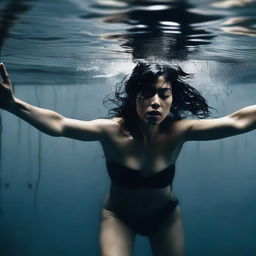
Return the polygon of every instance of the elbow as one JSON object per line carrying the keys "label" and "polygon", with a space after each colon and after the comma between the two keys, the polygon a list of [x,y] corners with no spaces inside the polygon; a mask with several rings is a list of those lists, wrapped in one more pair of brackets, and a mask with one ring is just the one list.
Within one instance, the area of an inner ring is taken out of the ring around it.
{"label": "elbow", "polygon": [[240,113],[235,113],[228,116],[231,118],[232,122],[232,126],[236,132],[237,134],[244,133],[250,130],[248,125],[246,121],[241,117]]}
{"label": "elbow", "polygon": [[64,118],[62,117],[60,118],[57,119],[59,120],[55,120],[57,121],[53,123],[51,127],[48,127],[50,128],[44,131],[47,135],[54,137],[60,137],[64,136]]}
{"label": "elbow", "polygon": [[252,105],[254,106],[249,106],[239,110],[231,114],[230,116],[236,123],[236,127],[242,132],[246,132],[256,129],[256,105]]}

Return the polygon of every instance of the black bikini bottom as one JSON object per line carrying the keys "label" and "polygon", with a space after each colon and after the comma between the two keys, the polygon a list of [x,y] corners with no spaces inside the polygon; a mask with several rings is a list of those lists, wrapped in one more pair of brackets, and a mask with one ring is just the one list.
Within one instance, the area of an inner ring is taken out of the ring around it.
{"label": "black bikini bottom", "polygon": [[176,201],[169,201],[165,206],[151,214],[142,216],[136,218],[123,215],[119,213],[115,212],[115,215],[121,219],[123,221],[135,232],[140,235],[145,236],[151,235],[155,232],[159,230],[165,223],[165,222],[171,215],[175,209],[178,204],[178,200],[174,200]]}

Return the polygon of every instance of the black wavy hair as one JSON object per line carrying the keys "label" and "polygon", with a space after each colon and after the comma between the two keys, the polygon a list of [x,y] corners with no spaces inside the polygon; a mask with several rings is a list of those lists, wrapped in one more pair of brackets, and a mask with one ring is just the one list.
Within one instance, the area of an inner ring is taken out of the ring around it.
{"label": "black wavy hair", "polygon": [[154,63],[147,63],[139,62],[133,70],[131,75],[126,75],[122,80],[122,81],[116,84],[116,89],[114,93],[114,97],[110,94],[105,97],[103,104],[112,103],[117,106],[111,108],[108,113],[108,117],[122,117],[122,124],[125,131],[133,135],[137,135],[137,122],[139,117],[137,113],[135,103],[138,93],[143,91],[146,87],[152,86],[156,83],[159,76],[164,76],[165,80],[172,84],[172,90],[173,100],[169,116],[166,118],[173,120],[178,120],[183,119],[191,115],[195,115],[199,118],[205,118],[210,116],[210,109],[204,97],[194,88],[188,84],[185,80],[192,77],[192,75],[185,72],[178,66],[165,65]]}

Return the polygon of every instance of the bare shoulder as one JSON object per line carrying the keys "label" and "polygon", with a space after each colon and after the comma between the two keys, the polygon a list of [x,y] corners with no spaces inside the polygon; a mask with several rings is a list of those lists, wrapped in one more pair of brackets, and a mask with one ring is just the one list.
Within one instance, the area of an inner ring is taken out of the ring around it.
{"label": "bare shoulder", "polygon": [[193,123],[197,120],[195,119],[183,119],[175,121],[174,120],[174,125],[179,126],[177,127],[182,128],[186,129],[192,125],[193,125]]}
{"label": "bare shoulder", "polygon": [[195,122],[197,120],[189,119],[180,119],[182,120],[177,120],[172,122],[170,128],[180,132],[183,133],[187,131]]}
{"label": "bare shoulder", "polygon": [[182,119],[180,120],[176,120],[171,122],[169,127],[168,134],[170,135],[168,135],[171,140],[178,140],[184,143],[186,140],[187,134],[190,129],[193,125],[196,120],[190,119]]}
{"label": "bare shoulder", "polygon": [[[202,126],[210,122],[210,123],[214,121],[212,120],[217,120],[219,119],[182,119],[173,122],[173,126],[181,132],[182,132],[186,133],[199,126]],[[216,122],[218,121],[215,121]]]}
{"label": "bare shoulder", "polygon": [[107,127],[112,126],[117,124],[117,122],[116,118],[99,118],[97,119],[91,120],[96,123],[94,124],[98,123],[96,124],[103,127]]}
{"label": "bare shoulder", "polygon": [[123,119],[120,117],[112,117],[114,118],[106,119],[102,119],[102,127],[104,130],[104,131],[107,135],[111,135],[119,133],[121,130]]}
{"label": "bare shoulder", "polygon": [[118,118],[98,118],[100,119],[96,119],[89,121],[92,123],[96,126],[100,128],[102,131],[107,132],[113,131],[119,128],[120,128],[120,119]]}
{"label": "bare shoulder", "polygon": [[114,117],[108,120],[111,120],[118,123],[123,122],[123,118],[121,117]]}
{"label": "bare shoulder", "polygon": [[108,129],[109,128],[116,128],[120,127],[123,120],[121,117],[112,117],[114,118],[104,119],[99,119],[97,120],[102,120],[102,121]]}

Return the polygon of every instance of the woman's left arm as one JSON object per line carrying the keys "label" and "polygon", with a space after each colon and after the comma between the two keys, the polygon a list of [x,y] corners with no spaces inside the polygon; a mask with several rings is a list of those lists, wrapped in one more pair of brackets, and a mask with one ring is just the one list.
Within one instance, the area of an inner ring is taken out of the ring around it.
{"label": "woman's left arm", "polygon": [[213,119],[188,120],[184,120],[186,123],[186,128],[185,141],[210,140],[214,140],[232,136],[250,131],[256,129],[256,105],[252,105],[241,109],[227,116],[219,118]]}

